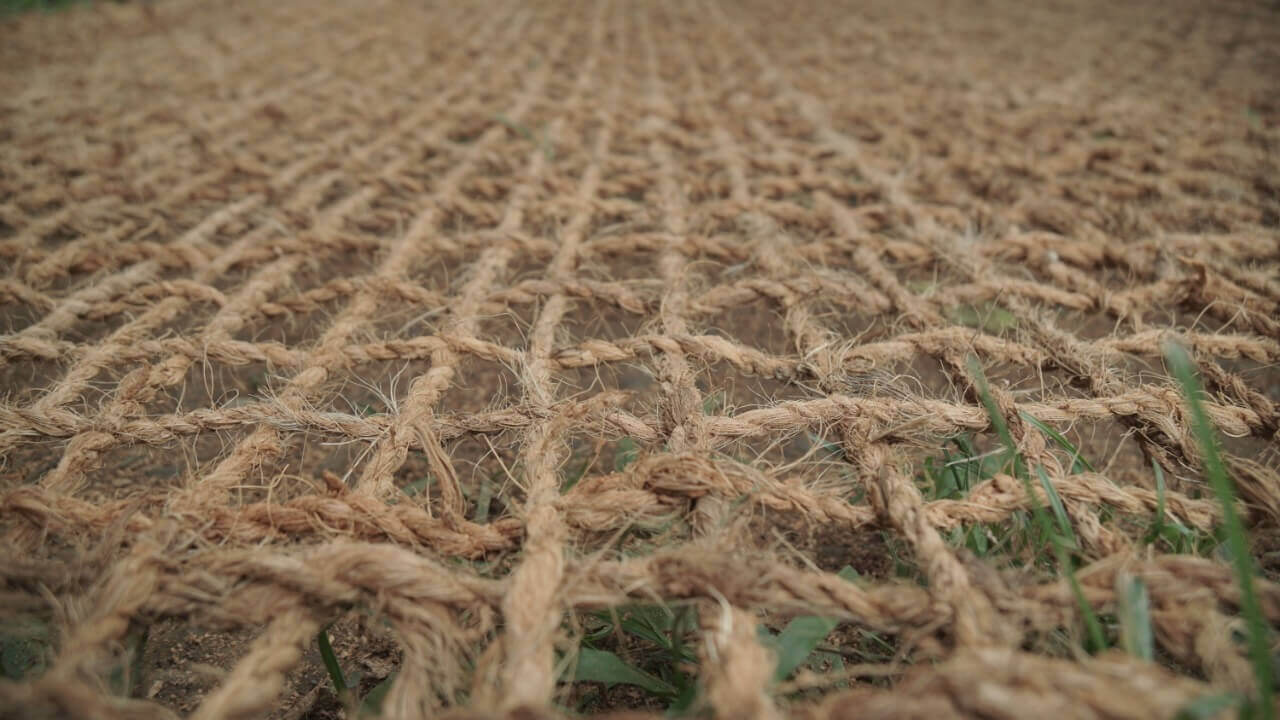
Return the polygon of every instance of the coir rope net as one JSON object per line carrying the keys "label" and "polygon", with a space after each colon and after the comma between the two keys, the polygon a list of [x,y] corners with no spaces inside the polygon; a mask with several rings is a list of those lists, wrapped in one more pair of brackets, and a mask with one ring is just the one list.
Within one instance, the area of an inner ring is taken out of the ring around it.
{"label": "coir rope net", "polygon": [[[1224,513],[1209,488],[1185,397],[1163,361],[1168,343],[1188,348],[1254,543],[1258,598],[1267,623],[1280,622],[1277,431],[1280,427],[1280,11],[1265,3],[775,2],[186,2],[174,0],[25,15],[0,22],[0,565],[6,656],[0,715],[74,717],[323,717],[316,634],[329,624],[347,662],[358,662],[366,635],[385,643],[383,684],[382,716],[538,717],[626,708],[658,715],[668,703],[579,673],[588,632],[638,606],[679,609],[692,655],[674,665],[697,682],[690,712],[723,717],[1167,717],[1209,695],[1256,692],[1240,619],[1241,591],[1213,533]],[[778,679],[778,630],[802,615],[836,622],[819,661]],[[1143,589],[1155,651],[1150,662],[1120,643],[1126,595]],[[638,653],[617,630],[591,647],[638,664]],[[1202,539],[1202,547],[1173,547],[1152,526]],[[188,651],[194,639],[230,648],[211,660]],[[1043,549],[1067,536],[1067,566]],[[1092,613],[1110,650],[1087,642]],[[1035,510],[1063,521],[1046,539]],[[1006,424],[1016,455],[1002,445],[993,417]]]}

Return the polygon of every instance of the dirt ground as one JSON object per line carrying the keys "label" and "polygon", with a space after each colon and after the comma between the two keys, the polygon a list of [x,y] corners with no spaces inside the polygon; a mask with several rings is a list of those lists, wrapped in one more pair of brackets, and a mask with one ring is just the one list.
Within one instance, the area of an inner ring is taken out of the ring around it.
{"label": "dirt ground", "polygon": [[[555,717],[623,712],[728,717],[1022,717],[1077,708],[1081,717],[1170,717],[1205,697],[1267,698],[1248,628],[1280,624],[1280,5],[1249,0],[1020,3],[1008,0],[824,2],[291,2],[163,0],[0,16],[0,537],[0,717],[340,718],[372,713],[337,695],[317,643],[323,630],[355,698],[382,695],[382,717]],[[1168,362],[1171,343],[1190,352],[1235,491],[1256,574],[1256,612],[1237,587],[1229,528],[1186,397]],[[782,674],[789,629],[825,618],[834,623]],[[647,634],[634,618],[687,606],[692,620]],[[1150,636],[1150,652],[1133,648],[1135,622]],[[1090,645],[1094,613],[1106,648]]]}

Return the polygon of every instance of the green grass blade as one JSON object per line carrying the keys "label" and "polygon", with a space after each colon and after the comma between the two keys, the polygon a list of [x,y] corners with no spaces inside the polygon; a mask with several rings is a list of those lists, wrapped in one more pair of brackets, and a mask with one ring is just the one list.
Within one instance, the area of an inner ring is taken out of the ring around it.
{"label": "green grass blade", "polygon": [[[968,461],[952,467],[963,468],[964,476],[961,489],[966,494],[973,485],[975,478],[975,472],[978,476],[977,480],[981,480],[981,466],[975,467],[973,461]],[[951,441],[962,454],[964,458],[972,459],[979,454],[968,439],[963,436],[952,437]],[[957,472],[955,476],[958,483],[960,483],[960,478]],[[947,463],[951,462],[947,453]]]}
{"label": "green grass blade", "polygon": [[1249,651],[1256,679],[1259,703],[1257,708],[1263,720],[1274,719],[1274,679],[1273,661],[1269,647],[1268,628],[1257,597],[1254,582],[1254,570],[1242,521],[1235,508],[1235,491],[1220,453],[1216,431],[1205,410],[1202,398],[1203,391],[1191,359],[1183,348],[1168,341],[1164,347],[1165,358],[1180,384],[1187,402],[1192,428],[1204,457],[1205,472],[1223,508],[1223,524],[1241,592],[1241,611],[1248,629]]}
{"label": "green grass blade", "polygon": [[1070,558],[1064,547],[1057,545],[1056,550],[1059,564],[1067,576],[1073,595],[1080,609],[1082,618],[1085,626],[1087,640],[1086,649],[1095,654],[1107,648],[1106,636],[1101,623],[1093,609],[1085,597],[1081,586],[1074,572]]}
{"label": "green grass blade", "polygon": [[[967,360],[968,368],[973,376],[980,397],[989,415],[992,425],[1011,456],[1014,464],[1014,473],[1023,483],[1035,522],[1047,531],[1052,524],[1033,491],[1022,460],[1008,428],[992,396],[984,373],[976,358],[971,355]],[[1061,570],[1067,577],[1084,621],[1091,651],[1098,652],[1106,648],[1106,641],[1102,626],[1086,598],[1075,574],[1071,558],[1066,550],[1075,548],[1067,544],[1074,541],[1074,532],[1058,537],[1049,531],[1050,542],[1055,552]],[[1057,494],[1040,467],[1042,480],[1045,484],[1051,503]],[[1063,507],[1059,522],[1070,528],[1069,520]]]}
{"label": "green grass blade", "polygon": [[1175,553],[1197,552],[1197,534],[1175,517],[1168,516],[1166,512],[1166,484],[1163,470],[1153,458],[1152,463],[1155,479],[1157,503],[1156,513],[1150,528],[1144,539],[1145,543],[1150,544],[1162,538]]}
{"label": "green grass blade", "polygon": [[976,358],[971,354],[967,360],[967,366],[973,377],[980,398],[988,414],[990,421],[1012,462],[1012,473],[1024,486],[1033,519],[1043,537],[1052,537],[1051,524],[1033,489],[1025,467],[1025,463],[1019,452],[1008,426],[995,401],[984,373]]}
{"label": "green grass blade", "polygon": [[332,647],[326,628],[320,630],[317,636],[317,642],[322,659],[334,687],[336,695],[345,702],[349,693],[349,689],[342,671]]}
{"label": "green grass blade", "polygon": [[[981,366],[975,357],[970,355],[967,360],[967,366],[973,376],[980,398],[987,412],[992,425],[1013,462],[1013,471],[1015,476],[1022,477],[1025,481],[1025,475],[1022,471],[1022,460],[1008,426],[991,393],[989,385]],[[1034,501],[1034,494],[1030,497]]]}
{"label": "green grass blade", "polygon": [[1123,645],[1128,653],[1143,660],[1152,661],[1154,656],[1154,638],[1152,628],[1149,593],[1141,579],[1131,576],[1125,576],[1121,581],[1119,617]]}
{"label": "green grass blade", "polygon": [[1037,464],[1036,468],[1039,478],[1048,498],[1062,536],[1073,548],[1078,546],[1074,531],[1062,501],[1043,466]]}
{"label": "green grass blade", "polygon": [[1156,483],[1157,503],[1156,516],[1152,526],[1146,538],[1146,543],[1150,543],[1162,536],[1165,520],[1165,501],[1166,485],[1163,470],[1153,457],[1152,464]]}
{"label": "green grass blade", "polygon": [[608,686],[619,684],[627,684],[639,687],[653,694],[671,698],[678,694],[677,688],[661,679],[628,664],[612,652],[583,647],[579,649],[575,677],[575,681],[601,682]]}
{"label": "green grass blade", "polygon": [[1019,416],[1035,427],[1055,442],[1071,455],[1072,472],[1080,472],[1082,468],[1091,472],[1095,469],[1083,456],[1080,450],[1064,436],[1056,430],[1028,413],[1020,411]]}

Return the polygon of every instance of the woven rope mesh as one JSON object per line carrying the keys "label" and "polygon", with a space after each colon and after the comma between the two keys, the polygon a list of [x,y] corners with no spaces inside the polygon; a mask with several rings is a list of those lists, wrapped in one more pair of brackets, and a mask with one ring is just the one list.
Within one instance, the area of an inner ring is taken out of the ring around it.
{"label": "woven rope mesh", "polygon": [[[381,716],[549,717],[627,709],[659,717],[672,704],[712,717],[1168,717],[1205,696],[1258,692],[1240,621],[1241,593],[1216,531],[1225,515],[1209,484],[1186,400],[1164,359],[1170,342],[1192,356],[1251,537],[1258,601],[1267,624],[1279,622],[1280,418],[1280,10],[1264,2],[764,2],[189,2],[174,0],[31,14],[0,20],[0,566],[5,670],[0,711],[6,717],[354,718],[335,696],[315,641],[325,627],[356,696],[382,690]],[[680,618],[684,656],[660,671],[617,623],[642,609]],[[669,670],[692,682],[686,699],[600,681],[581,666],[609,654],[656,677]],[[779,674],[780,633],[794,617],[831,620],[814,658]],[[1145,591],[1155,655],[1148,661],[1126,643],[1125,602]],[[1073,543],[1056,557],[1035,521],[1039,512]],[[1107,648],[1089,646],[1085,607],[1098,618]]]}

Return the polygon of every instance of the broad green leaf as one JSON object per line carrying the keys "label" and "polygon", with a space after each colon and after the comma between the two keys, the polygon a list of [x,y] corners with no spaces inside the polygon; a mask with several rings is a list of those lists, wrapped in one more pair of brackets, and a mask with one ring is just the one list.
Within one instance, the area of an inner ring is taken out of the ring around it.
{"label": "broad green leaf", "polygon": [[988,538],[983,525],[977,525],[970,529],[971,548],[979,557],[985,557],[989,551],[989,547]]}
{"label": "broad green leaf", "polygon": [[675,696],[678,692],[676,687],[625,662],[612,652],[583,647],[579,649],[575,677],[575,681],[601,682],[609,686],[617,684],[627,684],[636,686],[658,695]]}
{"label": "broad green leaf", "polygon": [[[812,655],[817,647],[838,625],[838,620],[813,616],[801,616],[793,619],[776,638],[770,638],[769,642],[776,650],[778,659],[774,678],[779,682],[786,679],[804,662]],[[855,582],[859,577],[857,571],[847,564],[836,574],[847,582]]]}
{"label": "broad green leaf", "polygon": [[777,637],[774,642],[778,658],[774,678],[776,682],[784,680],[811,655],[816,648],[839,623],[835,620],[812,616],[804,616],[793,619]]}
{"label": "broad green leaf", "polygon": [[678,694],[668,707],[667,712],[667,716],[680,716],[687,712],[693,705],[697,697],[698,686],[694,679],[689,679],[680,689]]}

